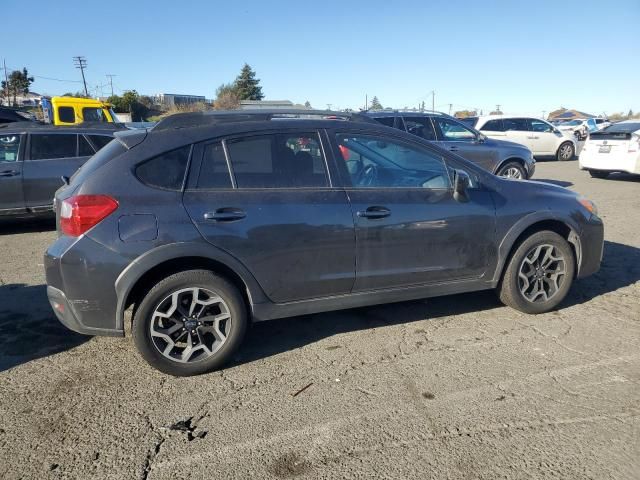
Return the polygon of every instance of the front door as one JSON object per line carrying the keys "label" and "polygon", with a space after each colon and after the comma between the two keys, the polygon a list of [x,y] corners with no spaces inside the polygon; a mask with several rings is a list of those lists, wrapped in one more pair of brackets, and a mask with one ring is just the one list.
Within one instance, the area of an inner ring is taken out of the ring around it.
{"label": "front door", "polygon": [[479,141],[477,134],[461,123],[444,117],[433,117],[433,119],[438,137],[438,143],[441,147],[453,152],[493,173],[494,167],[497,163],[497,154],[495,149]]}
{"label": "front door", "polygon": [[356,226],[356,278],[354,292],[410,285],[435,284],[449,281],[478,279],[484,275],[494,248],[495,212],[489,192],[471,188],[469,203],[458,203],[453,197],[449,170],[441,154],[425,146],[382,134],[341,131],[336,136],[335,154],[344,161],[343,174],[352,184],[348,191]]}
{"label": "front door", "polygon": [[78,168],[84,164],[93,153],[93,149],[82,135],[66,133],[31,133],[30,138],[29,157],[24,163],[23,183],[25,203],[28,208],[38,208],[51,206],[54,194],[59,187],[63,185],[62,176],[70,177]]}
{"label": "front door", "polygon": [[0,215],[20,213],[25,211],[22,183],[22,171],[23,165],[22,158],[21,145],[24,140],[24,136],[16,134],[0,134]]}
{"label": "front door", "polygon": [[558,138],[554,133],[555,129],[551,124],[534,118],[529,119],[531,132],[531,136],[533,136],[533,140],[536,144],[540,155],[554,155],[556,151],[556,147]]}
{"label": "front door", "polygon": [[313,131],[294,131],[285,133],[244,136],[212,142],[195,148],[193,169],[198,161],[202,161],[195,183],[191,177],[183,198],[186,209],[204,238],[212,244],[235,257],[252,273],[268,297],[278,303],[350,293],[355,279],[355,249],[354,226],[348,199],[343,189],[332,188],[319,135]]}

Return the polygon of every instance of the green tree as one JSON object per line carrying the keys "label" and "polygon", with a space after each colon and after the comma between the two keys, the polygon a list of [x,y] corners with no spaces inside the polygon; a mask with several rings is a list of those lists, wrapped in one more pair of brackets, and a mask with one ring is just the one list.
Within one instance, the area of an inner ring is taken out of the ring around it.
{"label": "green tree", "polygon": [[304,104],[305,108],[310,109],[312,109],[312,107],[309,101],[307,100]]}
{"label": "green tree", "polygon": [[108,98],[107,102],[112,104],[116,113],[130,113],[131,115],[132,121],[139,121],[146,117],[150,109],[141,101],[141,97],[136,90],[131,90],[129,91],[125,91],[122,96],[115,95]]}
{"label": "green tree", "polygon": [[260,80],[256,78],[256,73],[246,62],[234,83],[233,87],[239,100],[261,100],[265,97],[259,84]]}
{"label": "green tree", "polygon": [[633,114],[634,116],[632,109],[630,109],[627,116],[628,116],[629,119],[633,118]]}
{"label": "green tree", "polygon": [[26,68],[23,68],[22,71],[18,70],[13,71],[8,77],[8,81],[2,81],[2,90],[6,92],[7,98],[13,98],[12,106],[16,106],[17,102],[17,96],[29,93],[30,84],[34,82],[34,77],[30,77]]}
{"label": "green tree", "polygon": [[227,83],[219,86],[216,90],[216,98],[214,101],[214,109],[219,110],[233,110],[239,108],[239,99],[236,90],[235,85],[231,83]]}
{"label": "green tree", "polygon": [[374,96],[372,100],[371,101],[369,109],[372,110],[383,110],[383,107],[379,100],[377,96]]}

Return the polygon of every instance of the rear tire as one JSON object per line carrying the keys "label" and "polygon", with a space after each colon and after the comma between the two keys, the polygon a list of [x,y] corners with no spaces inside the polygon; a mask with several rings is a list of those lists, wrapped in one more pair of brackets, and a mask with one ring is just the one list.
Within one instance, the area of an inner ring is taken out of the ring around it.
{"label": "rear tire", "polygon": [[575,259],[573,251],[569,244],[563,237],[552,231],[541,231],[533,234],[520,243],[513,254],[504,272],[498,290],[500,300],[506,305],[519,311],[530,314],[538,314],[550,311],[564,300],[572,284],[575,272]]}
{"label": "rear tire", "polygon": [[140,355],[153,367],[167,374],[177,376],[188,376],[202,374],[219,368],[227,363],[242,342],[247,328],[248,318],[245,302],[238,289],[226,280],[207,270],[191,270],[174,274],[162,280],[151,289],[136,308],[132,324],[132,336]]}
{"label": "rear tire", "polygon": [[556,154],[556,159],[559,161],[568,161],[574,158],[575,152],[575,148],[572,142],[563,142],[559,147]]}
{"label": "rear tire", "polygon": [[589,173],[591,177],[600,179],[604,179],[608,177],[610,173],[611,172],[606,171],[596,170],[589,170]]}
{"label": "rear tire", "polygon": [[528,179],[526,171],[523,166],[519,162],[515,161],[509,161],[504,164],[498,171],[496,175],[507,178],[522,179]]}

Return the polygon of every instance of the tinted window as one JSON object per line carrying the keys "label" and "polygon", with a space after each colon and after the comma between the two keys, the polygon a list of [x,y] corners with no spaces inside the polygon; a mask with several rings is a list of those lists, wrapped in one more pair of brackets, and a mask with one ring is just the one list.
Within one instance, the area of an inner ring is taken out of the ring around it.
{"label": "tinted window", "polygon": [[294,134],[286,135],[280,134],[248,137],[226,141],[236,183],[238,188],[318,187],[328,186],[325,163],[317,134]]}
{"label": "tinted window", "polygon": [[471,141],[476,139],[475,133],[460,123],[446,118],[433,118],[434,121],[440,130],[442,139],[446,141]]}
{"label": "tinted window", "polygon": [[93,107],[83,107],[82,112],[84,122],[108,122],[101,108]]}
{"label": "tinted window", "polygon": [[415,135],[430,141],[435,141],[436,137],[434,129],[430,119],[426,117],[404,117],[407,132]]}
{"label": "tinted window", "polygon": [[495,120],[490,120],[485,123],[481,128],[481,130],[486,131],[504,131],[504,127],[503,124],[502,119],[493,119]]}
{"label": "tinted window", "polygon": [[183,184],[191,146],[186,146],[157,156],[137,166],[136,171],[137,177],[144,183],[150,186],[173,190],[180,190]]}
{"label": "tinted window", "polygon": [[86,138],[82,135],[78,135],[78,156],[82,157],[83,156],[92,156],[95,152],[93,148],[89,143]]}
{"label": "tinted window", "polygon": [[507,131],[513,130],[514,131],[529,131],[529,125],[526,119],[522,118],[505,118],[503,120],[504,130]]}
{"label": "tinted window", "polygon": [[342,156],[346,163],[352,185],[358,188],[386,188],[390,187],[405,188],[449,188],[450,184],[448,173],[443,159],[435,153],[381,136],[349,135],[338,135],[337,140]]}
{"label": "tinted window", "polygon": [[224,151],[221,142],[207,145],[204,150],[203,158],[197,183],[197,188],[231,188],[232,184]]}
{"label": "tinted window", "polygon": [[531,130],[535,132],[548,132],[552,131],[552,127],[548,124],[547,123],[540,120],[535,119],[531,119]]}
{"label": "tinted window", "polygon": [[464,124],[475,128],[478,121],[478,117],[466,117],[464,118],[458,118],[459,121]]}
{"label": "tinted window", "polygon": [[89,135],[89,137],[91,141],[98,151],[102,148],[112,140],[113,138],[109,136],[103,135]]}
{"label": "tinted window", "polygon": [[14,162],[18,160],[20,145],[22,136],[18,135],[4,135],[0,137],[0,162]]}
{"label": "tinted window", "polygon": [[31,160],[48,159],[65,158],[76,157],[77,145],[77,134],[32,134],[30,140],[31,144],[30,151],[30,156]]}
{"label": "tinted window", "polygon": [[59,107],[58,110],[58,115],[59,119],[61,122],[70,123],[75,123],[75,112],[73,108],[74,107]]}
{"label": "tinted window", "polygon": [[387,117],[381,117],[375,118],[375,120],[384,125],[390,127],[394,127],[395,123],[395,117],[389,116],[385,116]]}

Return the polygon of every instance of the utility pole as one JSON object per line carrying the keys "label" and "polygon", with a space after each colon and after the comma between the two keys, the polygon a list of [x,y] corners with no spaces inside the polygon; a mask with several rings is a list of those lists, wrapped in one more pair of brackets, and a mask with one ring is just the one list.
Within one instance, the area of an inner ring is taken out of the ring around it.
{"label": "utility pole", "polygon": [[327,104],[327,108],[330,112],[332,105],[332,104]]}
{"label": "utility pole", "polygon": [[117,76],[113,74],[106,74],[106,78],[107,76],[109,79],[111,91],[111,96],[114,96],[113,86],[113,82],[112,80],[114,76]]}
{"label": "utility pole", "polygon": [[449,115],[451,115],[452,107],[453,104],[450,103],[449,106]]}
{"label": "utility pole", "polygon": [[74,56],[73,58],[75,67],[80,69],[81,71],[84,86],[85,94],[88,98],[90,96],[89,95],[88,91],[84,74],[84,68],[86,68],[87,64],[86,60],[84,56]]}
{"label": "utility pole", "polygon": [[496,107],[496,111],[498,112],[502,111],[500,109],[501,105],[497,104]]}
{"label": "utility pole", "polygon": [[435,111],[435,90],[432,90],[432,109],[430,110]]}
{"label": "utility pole", "polygon": [[8,106],[9,104],[9,84],[7,70],[6,63],[6,59],[3,59],[3,65],[5,77],[5,82],[6,100]]}
{"label": "utility pole", "polygon": [[542,119],[546,119],[545,118],[546,111],[544,109],[542,112]]}
{"label": "utility pole", "polygon": [[365,106],[364,110],[367,111],[368,109],[368,96],[369,95],[365,94]]}

